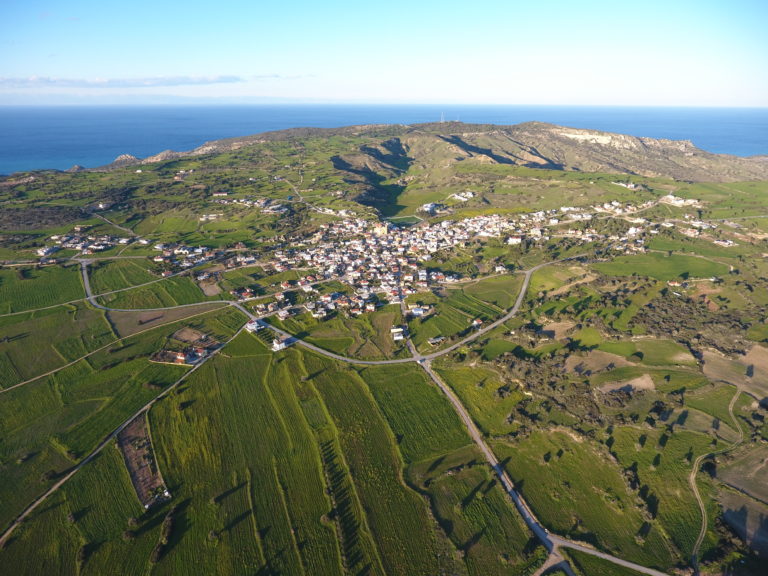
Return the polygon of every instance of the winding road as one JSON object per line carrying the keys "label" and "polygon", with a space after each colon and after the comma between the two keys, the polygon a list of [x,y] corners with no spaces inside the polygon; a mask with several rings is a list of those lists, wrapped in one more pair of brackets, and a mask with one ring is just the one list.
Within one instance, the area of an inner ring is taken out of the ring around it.
{"label": "winding road", "polygon": [[[570,576],[575,576],[575,573],[559,549],[567,548],[579,551],[650,576],[667,576],[666,573],[621,559],[588,546],[550,533],[538,520],[524,499],[515,488],[513,482],[496,457],[464,406],[452,390],[432,369],[431,361],[447,354],[469,343],[506,322],[517,314],[525,298],[532,275],[538,270],[555,262],[549,262],[532,267],[524,272],[524,279],[517,298],[512,308],[502,317],[446,348],[427,355],[420,354],[408,339],[412,357],[400,359],[369,361],[346,357],[329,351],[302,340],[254,315],[237,302],[232,304],[247,316],[262,326],[287,339],[290,344],[298,344],[321,355],[343,362],[361,365],[382,365],[415,362],[424,369],[427,374],[448,399],[467,430],[469,435],[497,476],[504,489],[509,496],[528,527],[535,536],[545,547],[550,555],[545,565],[546,569],[557,567]],[[573,256],[556,262],[578,259],[582,256]]]}
{"label": "winding road", "polygon": [[[412,356],[408,358],[385,360],[362,360],[348,357],[334,353],[300,339],[289,333],[264,321],[263,317],[256,316],[239,302],[229,301],[209,301],[197,304],[210,304],[216,302],[236,308],[251,320],[296,344],[323,356],[346,363],[361,365],[376,365],[399,364],[414,362],[421,367],[448,399],[467,430],[469,435],[495,473],[528,527],[549,553],[547,561],[537,574],[556,566],[571,576],[576,576],[570,565],[560,550],[565,548],[579,551],[651,576],[668,576],[665,573],[621,559],[588,546],[550,533],[536,517],[489,446],[464,406],[448,385],[432,370],[431,361],[447,354],[475,340],[506,322],[517,314],[523,303],[533,274],[541,268],[559,262],[578,259],[581,255],[537,265],[523,272],[524,278],[517,298],[512,308],[503,316],[444,349],[425,355],[419,353],[408,337],[408,346]],[[187,372],[179,379],[132,415],[100,442],[96,448],[32,503],[24,509],[0,536],[0,548],[4,545],[16,527],[78,471],[114,440],[123,428],[139,415],[146,411],[180,384],[224,347],[217,350]],[[123,291],[119,290],[97,295],[92,294],[87,268],[90,260],[79,259],[87,301],[94,307],[107,311],[138,311],[113,309],[98,303],[97,297]],[[695,471],[691,477],[692,487],[704,511],[697,489],[695,489]],[[193,306],[182,305],[149,310],[163,310]],[[245,328],[241,328],[230,340],[237,336]],[[702,533],[707,529],[705,517]],[[49,373],[57,372],[67,366],[63,366]]]}
{"label": "winding road", "polygon": [[689,484],[697,501],[702,517],[702,522],[701,529],[692,551],[692,563],[694,571],[694,576],[698,576],[699,572],[698,559],[698,554],[706,534],[708,523],[708,519],[706,507],[700,495],[696,481],[696,477],[703,462],[708,458],[731,451],[743,442],[744,434],[743,430],[733,413],[733,408],[741,393],[741,389],[737,388],[736,392],[730,402],[728,408],[729,414],[737,430],[739,435],[738,439],[729,446],[721,450],[701,455],[696,458],[689,476]]}

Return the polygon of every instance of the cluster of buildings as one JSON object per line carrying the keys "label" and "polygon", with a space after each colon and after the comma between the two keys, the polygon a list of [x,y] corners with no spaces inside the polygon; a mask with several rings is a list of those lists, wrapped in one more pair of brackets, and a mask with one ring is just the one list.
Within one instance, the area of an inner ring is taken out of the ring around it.
{"label": "cluster of buildings", "polygon": [[630,203],[622,203],[614,200],[613,201],[593,206],[592,208],[595,212],[618,216],[623,216],[632,214],[640,210],[644,210],[653,206],[657,203],[651,200],[639,205],[635,205]]}
{"label": "cluster of buildings", "polygon": [[213,202],[218,204],[227,205],[235,205],[258,209],[267,214],[280,214],[288,211],[288,207],[282,204],[265,197],[251,198],[229,198],[227,192],[215,192],[211,195],[214,197]]}
{"label": "cluster of buildings", "polygon": [[456,223],[447,221],[431,226],[421,226],[409,228],[396,228],[384,223],[370,223],[364,220],[357,219],[341,221],[323,226],[310,245],[289,250],[276,252],[273,266],[278,272],[296,266],[315,268],[325,278],[338,278],[354,288],[355,294],[365,301],[373,295],[383,293],[396,300],[437,283],[457,281],[457,276],[425,269],[423,262],[430,260],[433,253],[464,244],[476,235],[481,226],[475,229],[476,223],[470,219]]}
{"label": "cluster of buildings", "polygon": [[359,316],[367,312],[371,312],[376,311],[377,301],[373,294],[370,293],[364,296],[356,294],[346,295],[334,292],[330,294],[324,294],[315,299],[308,300],[302,305],[315,319],[322,319],[331,313],[336,310],[344,310],[351,316]]}
{"label": "cluster of buildings", "polygon": [[43,257],[49,256],[60,250],[65,249],[77,250],[86,255],[107,250],[119,245],[127,245],[135,241],[145,245],[149,243],[146,239],[127,237],[120,237],[108,235],[93,235],[87,233],[87,227],[76,226],[71,232],[61,235],[53,235],[48,239],[54,244],[41,247],[36,252],[38,256]]}
{"label": "cluster of buildings", "polygon": [[700,202],[695,199],[685,199],[669,194],[659,199],[659,203],[671,205],[677,207],[695,207],[700,206]]}
{"label": "cluster of buildings", "polygon": [[174,268],[188,268],[205,263],[216,257],[218,253],[212,249],[202,246],[192,247],[177,243],[170,243],[166,244],[161,243],[154,245],[154,249],[161,253],[151,258],[154,262]]}
{"label": "cluster of buildings", "polygon": [[174,364],[179,365],[194,365],[200,362],[210,354],[213,349],[201,346],[190,346],[182,350],[172,350],[164,349],[157,352],[150,357],[150,361],[158,363]]}
{"label": "cluster of buildings", "polygon": [[[339,279],[351,286],[366,305],[373,294],[383,294],[391,301],[402,301],[403,297],[434,285],[459,280],[456,276],[428,270],[425,265],[436,252],[464,246],[473,239],[502,238],[509,245],[545,241],[553,237],[571,238],[583,242],[604,241],[609,250],[627,254],[645,252],[647,236],[658,234],[661,227],[675,227],[672,222],[654,223],[636,214],[656,205],[656,200],[635,204],[612,201],[589,207],[574,207],[566,206],[507,217],[496,214],[482,215],[455,221],[447,220],[429,225],[423,224],[402,229],[383,222],[371,222],[361,219],[348,219],[321,226],[320,231],[294,248],[275,252],[272,264],[277,272],[297,267],[315,268],[322,277]],[[631,224],[622,234],[601,234],[589,224],[601,217],[617,217]],[[700,202],[668,195],[659,201],[677,206],[696,206]],[[699,230],[713,225],[693,220],[689,225]],[[322,304],[318,302],[314,313],[321,314]],[[717,240],[721,245],[732,245],[729,241]],[[361,304],[352,309],[365,310]]]}

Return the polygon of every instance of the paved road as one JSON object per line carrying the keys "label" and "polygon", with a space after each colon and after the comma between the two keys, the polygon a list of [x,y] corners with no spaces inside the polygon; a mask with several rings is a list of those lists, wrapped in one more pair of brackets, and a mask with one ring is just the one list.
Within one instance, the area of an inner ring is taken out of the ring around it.
{"label": "paved road", "polygon": [[[461,402],[448,385],[432,370],[431,361],[452,351],[476,339],[510,319],[518,312],[524,300],[533,273],[552,263],[544,263],[527,270],[518,297],[509,312],[499,319],[480,330],[476,331],[452,346],[428,355],[421,355],[412,347],[413,356],[409,358],[390,360],[367,361],[346,357],[329,351],[297,338],[257,317],[238,303],[232,304],[247,316],[280,336],[288,339],[289,343],[295,343],[329,358],[348,363],[364,365],[381,365],[414,362],[421,366],[449,400],[462,421],[473,441],[478,447],[496,474],[503,487],[510,497],[529,528],[550,553],[550,560],[565,570],[569,576],[574,576],[572,569],[560,552],[559,548],[568,548],[580,551],[651,576],[667,576],[665,573],[633,563],[559,536],[550,534],[538,520],[522,496],[515,490],[514,485]],[[564,260],[579,258],[575,256]]]}
{"label": "paved road", "polygon": [[[517,314],[525,298],[532,275],[538,270],[556,262],[550,262],[537,265],[524,272],[524,279],[517,298],[512,308],[502,317],[467,336],[467,337],[442,350],[429,354],[423,356],[424,359],[431,360],[449,353],[475,340],[486,333],[505,323]],[[579,258],[581,256],[574,256],[557,262]]]}

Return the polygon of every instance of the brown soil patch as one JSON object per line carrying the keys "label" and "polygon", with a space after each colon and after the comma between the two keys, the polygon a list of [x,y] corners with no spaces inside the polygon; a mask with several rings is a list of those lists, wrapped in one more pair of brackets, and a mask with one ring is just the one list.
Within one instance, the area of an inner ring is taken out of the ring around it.
{"label": "brown soil patch", "polygon": [[216,342],[204,333],[189,327],[183,327],[175,332],[172,337],[176,340],[190,344],[194,346],[209,347],[216,344]]}
{"label": "brown soil patch", "polygon": [[722,290],[722,288],[716,286],[710,282],[697,282],[695,285],[696,289],[693,295],[696,296],[719,294]]}
{"label": "brown soil patch", "polygon": [[575,327],[576,323],[568,321],[564,321],[562,322],[556,322],[545,325],[541,330],[541,334],[558,340],[564,338],[571,329]]}
{"label": "brown soil patch", "polygon": [[740,490],[761,501],[768,504],[768,484],[764,481],[768,473],[768,446],[756,446],[740,452],[731,462],[718,466],[717,477],[725,483]]}
{"label": "brown soil patch", "polygon": [[125,337],[153,327],[177,321],[209,311],[222,308],[223,304],[210,304],[198,305],[161,311],[107,312],[109,320],[119,337]]}
{"label": "brown soil patch", "polygon": [[744,495],[723,490],[719,498],[721,504],[723,508],[723,518],[734,530],[759,556],[764,558],[768,557],[768,506],[755,501]]}
{"label": "brown soil patch", "polygon": [[578,443],[583,443],[584,439],[582,436],[570,428],[560,426],[556,426],[551,430],[554,432],[559,432],[564,434],[571,438],[574,441]]}
{"label": "brown soil patch", "polygon": [[[551,296],[555,296],[565,294],[569,292],[573,288],[578,285],[592,282],[598,277],[594,275],[589,275],[584,278],[570,283],[563,286],[549,293]],[[579,273],[583,273],[583,269],[578,269]]]}
{"label": "brown soil patch", "polygon": [[743,356],[743,362],[754,367],[755,374],[759,373],[768,374],[768,349],[760,345],[754,345],[747,354]]}
{"label": "brown soil patch", "polygon": [[607,392],[624,389],[639,390],[655,390],[655,384],[649,374],[644,374],[641,376],[630,380],[610,383],[605,384],[598,389],[602,392]]}
{"label": "brown soil patch", "polygon": [[125,463],[138,498],[142,505],[146,508],[169,497],[166,487],[155,460],[145,414],[143,412],[119,433],[117,439],[118,446],[123,455]]}
{"label": "brown soil patch", "polygon": [[723,381],[734,385],[761,401],[768,396],[768,349],[755,344],[746,355],[730,358],[712,350],[705,351],[703,355],[704,361],[703,371],[708,378],[714,381]]}
{"label": "brown soil patch", "polygon": [[198,285],[199,287],[206,296],[215,296],[220,294],[222,290],[218,284],[214,282],[199,282]]}
{"label": "brown soil patch", "polygon": [[621,367],[634,365],[622,356],[598,350],[593,350],[583,356],[572,355],[568,357],[565,364],[567,371],[571,373],[584,374],[594,373]]}

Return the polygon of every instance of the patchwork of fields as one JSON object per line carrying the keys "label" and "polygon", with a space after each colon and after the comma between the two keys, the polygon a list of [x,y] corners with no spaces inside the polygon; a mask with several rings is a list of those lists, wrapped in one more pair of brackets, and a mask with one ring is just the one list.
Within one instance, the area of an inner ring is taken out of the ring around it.
{"label": "patchwork of fields", "polygon": [[[215,153],[102,172],[44,173],[0,186],[5,222],[25,221],[25,229],[0,235],[0,402],[0,528],[0,572],[17,575],[164,574],[532,576],[561,553],[577,576],[630,576],[640,573],[569,547],[575,543],[668,574],[763,576],[768,547],[766,471],[768,431],[768,199],[765,182],[706,183],[677,179],[517,166],[520,157],[544,158],[525,149],[485,127],[444,137],[425,127],[385,126],[274,134]],[[111,236],[105,250],[63,244],[63,236],[80,229],[91,237]],[[505,488],[508,476],[536,519],[527,523]]]}

